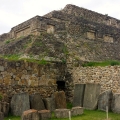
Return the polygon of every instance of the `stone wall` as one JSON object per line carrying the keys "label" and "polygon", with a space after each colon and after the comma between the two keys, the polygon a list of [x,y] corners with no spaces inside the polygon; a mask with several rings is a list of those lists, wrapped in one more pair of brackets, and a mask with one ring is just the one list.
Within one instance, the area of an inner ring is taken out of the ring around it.
{"label": "stone wall", "polygon": [[9,96],[11,96],[16,93],[26,92],[30,94],[37,92],[38,92],[44,97],[50,97],[54,92],[58,90],[57,87],[57,81],[65,81],[65,74],[66,68],[65,64],[59,63],[51,63],[44,65],[40,65],[36,63],[27,62],[23,61],[9,61],[0,59],[0,92]]}
{"label": "stone wall", "polygon": [[54,11],[47,14],[41,17],[42,16],[36,16],[16,26],[12,28],[9,34],[10,34],[10,38],[18,38],[24,36],[31,35],[29,34],[39,35],[43,32],[45,32],[55,34],[59,31],[65,31],[70,34],[74,34],[78,36],[83,35],[87,37],[88,39],[97,40],[95,39],[104,40],[104,42],[108,42],[112,43],[116,41],[120,35],[120,21],[114,18],[91,11],[83,8],[77,7],[78,6],[68,4],[64,9],[58,11]]}
{"label": "stone wall", "polygon": [[116,19],[111,17],[106,14],[106,15],[101,14],[87,9],[79,7],[74,5],[69,4],[67,5],[66,5],[64,9],[61,11],[68,14],[73,14],[71,15],[82,17],[91,21],[92,21],[105,24],[111,26],[115,27],[120,28],[120,20]]}
{"label": "stone wall", "polygon": [[110,89],[114,92],[116,92],[114,93],[120,92],[120,66],[108,66],[104,67],[79,67],[75,68],[72,70],[74,83],[100,83],[102,91],[104,91]]}
{"label": "stone wall", "polygon": [[120,34],[120,29],[112,26],[110,26],[101,22],[99,23],[94,21],[90,21],[90,20],[83,17],[83,18],[78,16],[74,16],[71,12],[71,14],[64,13],[66,12],[58,11],[53,11],[49,13],[44,16],[54,20],[59,21],[61,21],[65,23],[66,27],[66,32],[71,35],[80,36],[84,36],[89,39],[94,40],[96,40],[106,42],[112,43],[120,40],[118,40],[120,35],[119,32]]}
{"label": "stone wall", "polygon": [[0,45],[1,47],[4,43],[4,40],[6,40],[10,39],[10,34],[9,33],[5,33],[1,35],[0,36]]}
{"label": "stone wall", "polygon": [[55,21],[54,20],[39,16],[36,16],[32,18],[12,28],[10,32],[10,38],[17,38],[29,35],[31,34],[35,35],[39,35],[42,33],[40,32],[45,32],[50,31],[49,29],[49,25],[50,26],[55,29],[51,31],[53,32],[47,32],[50,33],[55,33],[57,31],[66,29],[65,28],[65,27],[64,23]]}

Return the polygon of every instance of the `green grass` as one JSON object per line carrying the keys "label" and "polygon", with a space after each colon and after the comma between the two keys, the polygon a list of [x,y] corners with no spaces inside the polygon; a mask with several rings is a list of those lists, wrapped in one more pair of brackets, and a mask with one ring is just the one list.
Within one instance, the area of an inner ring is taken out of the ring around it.
{"label": "green grass", "polygon": [[[70,120],[106,120],[106,113],[102,111],[98,111],[97,109],[97,111],[85,110],[84,109],[84,114],[82,115],[72,117],[72,119]],[[120,120],[120,114],[116,114],[111,112],[109,112],[109,120]],[[10,116],[4,119],[5,120],[10,120],[8,119],[13,120],[20,120],[20,117],[16,117]],[[68,120],[68,118],[64,119],[58,119],[54,118],[54,116],[49,120]]]}
{"label": "green grass", "polygon": [[18,61],[23,60],[27,62],[31,62],[36,63],[41,65],[45,65],[49,63],[49,62],[44,59],[38,60],[34,59],[32,55],[29,56],[32,58],[24,58],[20,59],[20,55],[15,54],[9,55],[11,54],[8,55],[0,56],[0,58],[3,58],[10,61]]}
{"label": "green grass", "polygon": [[20,117],[12,116],[8,116],[10,117],[5,117],[4,120],[21,120],[21,118]]}
{"label": "green grass", "polygon": [[44,59],[39,60],[33,59],[28,59],[24,58],[26,59],[22,58],[24,59],[20,59],[26,61],[27,62],[31,62],[36,63],[40,65],[46,65],[51,63],[49,62]]}
{"label": "green grass", "polygon": [[109,66],[120,65],[120,61],[104,61],[100,62],[89,62],[82,65],[83,67],[87,67],[88,66],[90,67],[95,66],[93,67],[100,66],[104,66],[102,67],[107,66]]}
{"label": "green grass", "polygon": [[11,54],[7,55],[1,56],[3,58],[11,61],[15,61],[19,60],[20,56],[21,55],[15,54]]}

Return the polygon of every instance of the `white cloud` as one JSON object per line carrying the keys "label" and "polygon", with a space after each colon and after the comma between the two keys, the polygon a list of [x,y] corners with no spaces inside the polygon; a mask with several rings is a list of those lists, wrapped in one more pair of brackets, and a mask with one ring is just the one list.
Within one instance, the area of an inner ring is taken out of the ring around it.
{"label": "white cloud", "polygon": [[75,0],[48,0],[50,1],[46,0],[0,0],[0,34],[10,31],[11,28],[20,23],[37,15],[39,15],[41,16],[47,13],[52,11],[53,10],[58,10],[62,8],[67,4],[74,4],[78,6],[98,12],[103,14],[107,14],[110,16],[120,19],[120,11],[119,7],[120,3],[120,0],[99,0],[101,1],[93,0],[81,0],[83,1]]}

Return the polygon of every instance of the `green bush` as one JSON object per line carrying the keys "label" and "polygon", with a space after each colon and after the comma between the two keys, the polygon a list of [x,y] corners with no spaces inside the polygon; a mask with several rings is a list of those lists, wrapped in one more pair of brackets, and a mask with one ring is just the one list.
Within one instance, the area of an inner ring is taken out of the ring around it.
{"label": "green bush", "polygon": [[38,63],[42,65],[46,65],[48,62],[45,60],[43,59],[38,62]]}
{"label": "green bush", "polygon": [[68,102],[67,105],[67,109],[72,109],[73,106],[72,103]]}
{"label": "green bush", "polygon": [[95,66],[93,67],[98,66],[109,66],[120,65],[120,61],[103,61],[101,62],[89,62],[82,65],[83,67],[87,67],[88,66],[90,67]]}
{"label": "green bush", "polygon": [[120,65],[120,63],[117,61],[112,61],[111,64],[111,66],[118,65]]}

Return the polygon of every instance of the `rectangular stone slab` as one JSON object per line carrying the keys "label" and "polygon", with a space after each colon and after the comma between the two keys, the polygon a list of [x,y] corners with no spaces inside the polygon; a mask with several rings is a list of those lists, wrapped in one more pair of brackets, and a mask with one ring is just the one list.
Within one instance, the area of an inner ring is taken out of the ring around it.
{"label": "rectangular stone slab", "polygon": [[54,111],[55,109],[55,101],[53,97],[49,98],[44,98],[43,101],[45,105],[45,107],[47,110]]}
{"label": "rectangular stone slab", "polygon": [[113,112],[116,113],[120,114],[120,93],[115,93],[113,96],[112,103],[111,107]]}
{"label": "rectangular stone slab", "polygon": [[108,106],[108,110],[111,111],[111,105],[113,94],[112,95],[112,90],[108,90],[103,92],[99,95],[98,104],[98,110],[106,111],[106,106]]}
{"label": "rectangular stone slab", "polygon": [[11,105],[10,103],[11,107],[11,111],[12,115],[17,116],[21,116],[23,112],[30,109],[29,95],[28,93],[17,93],[19,94],[14,94],[11,100]]}
{"label": "rectangular stone slab", "polygon": [[0,114],[0,120],[4,120],[4,115],[1,111]]}
{"label": "rectangular stone slab", "polygon": [[97,108],[98,98],[100,94],[101,88],[100,84],[91,83],[87,83],[85,89],[84,99],[83,106],[85,109],[94,110]]}
{"label": "rectangular stone slab", "polygon": [[73,105],[74,107],[79,106],[83,106],[84,93],[85,89],[85,84],[75,84],[74,94],[73,101]]}
{"label": "rectangular stone slab", "polygon": [[66,99],[65,92],[63,91],[58,91],[60,92],[56,92],[54,93],[55,105],[56,109],[58,109],[67,108]]}

